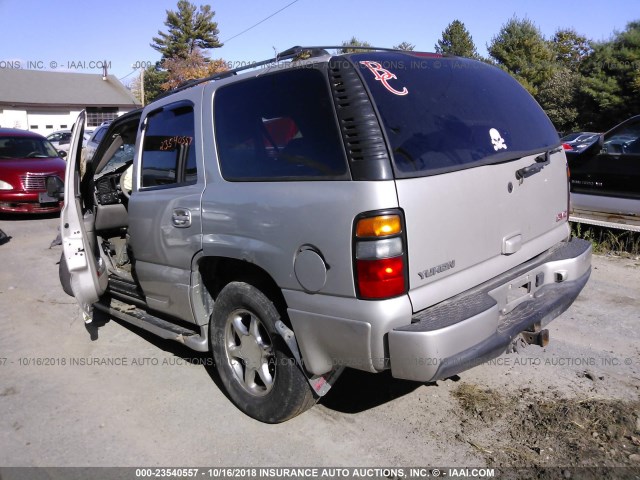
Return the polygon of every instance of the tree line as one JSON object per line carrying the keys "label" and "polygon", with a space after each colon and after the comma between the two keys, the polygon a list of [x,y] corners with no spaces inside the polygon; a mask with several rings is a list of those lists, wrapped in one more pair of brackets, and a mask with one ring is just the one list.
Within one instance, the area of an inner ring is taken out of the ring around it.
{"label": "tree line", "polygon": [[442,32],[442,38],[435,46],[437,52],[473,58],[498,66],[513,75],[538,101],[559,131],[566,132],[575,130],[604,131],[632,116],[640,114],[640,21],[631,21],[622,32],[614,32],[608,41],[594,41],[572,29],[558,29],[551,38],[545,38],[535,24],[529,20],[513,17],[506,22],[487,46],[489,58],[483,58],[478,54],[470,34],[461,21],[455,20]]}
{"label": "tree line", "polygon": [[[488,57],[479,56],[471,34],[460,20],[454,20],[446,28],[434,47],[436,53],[472,58],[502,68],[516,78],[540,104],[560,132],[579,130],[604,131],[633,115],[640,114],[640,20],[630,22],[623,31],[613,33],[609,40],[595,41],[569,28],[557,30],[551,38],[546,38],[532,21],[514,16],[505,23],[487,46]],[[205,52],[222,46],[218,37],[218,25],[213,20],[215,13],[208,4],[197,8],[187,0],[179,0],[176,11],[167,10],[166,33],[160,30],[150,45],[163,55],[156,64],[145,71],[144,80],[145,104],[161,93],[192,79],[204,77],[227,70],[226,62],[209,58]],[[351,53],[353,46],[371,47],[368,42],[353,37],[342,42],[341,53]],[[412,51],[416,46],[404,41],[392,48]]]}

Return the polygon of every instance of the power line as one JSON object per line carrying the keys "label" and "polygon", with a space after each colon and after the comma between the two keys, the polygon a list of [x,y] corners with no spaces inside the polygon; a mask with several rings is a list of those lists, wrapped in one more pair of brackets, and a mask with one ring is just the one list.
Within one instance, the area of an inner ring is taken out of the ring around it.
{"label": "power line", "polygon": [[121,81],[126,78],[133,74],[133,73],[137,72],[137,69],[134,69],[133,71],[123,77],[118,79],[120,81]]}
{"label": "power line", "polygon": [[275,12],[253,25],[239,33],[227,39],[222,42],[224,44],[233,39],[245,33],[259,25],[263,23],[277,14],[281,12],[292,5],[298,2],[300,0],[295,0],[290,3]]}
{"label": "power line", "polygon": [[[300,0],[293,0],[293,1],[258,22],[237,34],[227,39],[222,42],[224,44],[233,39],[249,31],[259,25],[263,23],[276,15],[299,1]],[[123,77],[119,79],[120,81],[126,78],[131,75],[137,71],[135,68],[133,71]]]}

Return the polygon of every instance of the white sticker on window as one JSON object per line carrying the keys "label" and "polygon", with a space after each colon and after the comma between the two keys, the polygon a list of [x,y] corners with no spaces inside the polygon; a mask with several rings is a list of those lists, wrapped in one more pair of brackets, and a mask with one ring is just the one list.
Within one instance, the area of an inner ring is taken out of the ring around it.
{"label": "white sticker on window", "polygon": [[502,138],[500,133],[497,129],[493,128],[492,127],[489,131],[490,138],[495,151],[497,151],[501,149],[507,149],[507,146],[504,139]]}

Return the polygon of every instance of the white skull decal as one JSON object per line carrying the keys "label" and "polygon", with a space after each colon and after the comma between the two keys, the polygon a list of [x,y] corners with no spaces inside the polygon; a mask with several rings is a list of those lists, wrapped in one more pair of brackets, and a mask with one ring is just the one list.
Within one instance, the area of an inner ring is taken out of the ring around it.
{"label": "white skull decal", "polygon": [[498,130],[494,128],[489,129],[489,134],[491,138],[491,142],[493,146],[495,151],[497,151],[501,149],[507,149],[507,145],[506,145],[504,140],[501,136]]}

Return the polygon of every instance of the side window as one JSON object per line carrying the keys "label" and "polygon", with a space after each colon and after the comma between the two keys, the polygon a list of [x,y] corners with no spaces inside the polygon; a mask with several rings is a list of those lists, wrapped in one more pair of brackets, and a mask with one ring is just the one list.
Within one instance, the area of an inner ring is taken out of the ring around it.
{"label": "side window", "polygon": [[348,171],[342,143],[338,130],[329,89],[325,76],[319,69],[298,69],[254,78],[223,87],[216,92],[214,100],[216,139],[221,170],[224,179],[252,181],[348,179]]}
{"label": "side window", "polygon": [[176,104],[168,105],[148,115],[141,162],[141,187],[154,187],[172,185],[184,185],[196,183],[197,177],[196,159],[194,139],[194,117],[193,106],[189,103],[181,102]]}
{"label": "side window", "polygon": [[640,121],[626,126],[616,131],[605,139],[603,152],[612,155],[636,155],[640,154]]}

